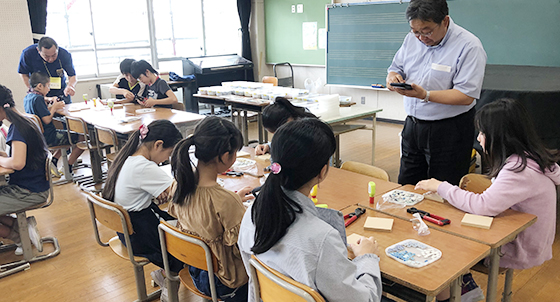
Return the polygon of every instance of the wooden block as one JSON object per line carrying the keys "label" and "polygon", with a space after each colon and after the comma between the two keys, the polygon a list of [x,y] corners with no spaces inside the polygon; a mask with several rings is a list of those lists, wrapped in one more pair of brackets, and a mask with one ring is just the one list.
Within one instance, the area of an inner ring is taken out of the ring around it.
{"label": "wooden block", "polygon": [[436,193],[430,193],[432,194],[428,194],[424,195],[425,199],[427,199],[443,203],[444,201],[444,199]]}
{"label": "wooden block", "polygon": [[478,215],[470,214],[466,213],[461,222],[462,225],[470,226],[475,227],[486,229],[490,229],[493,219],[493,217],[482,216]]}
{"label": "wooden block", "polygon": [[262,160],[270,160],[270,154],[262,154],[264,155],[255,156],[255,158]]}
{"label": "wooden block", "polygon": [[242,150],[237,152],[237,157],[249,157],[250,155],[251,154],[245,151]]}
{"label": "wooden block", "polygon": [[368,230],[377,231],[391,231],[393,225],[394,219],[389,218],[369,217],[368,217],[364,225],[364,229]]}
{"label": "wooden block", "polygon": [[350,234],[352,235],[347,236],[347,243],[348,245],[352,244],[356,244],[358,241],[362,236],[358,234],[354,233]]}

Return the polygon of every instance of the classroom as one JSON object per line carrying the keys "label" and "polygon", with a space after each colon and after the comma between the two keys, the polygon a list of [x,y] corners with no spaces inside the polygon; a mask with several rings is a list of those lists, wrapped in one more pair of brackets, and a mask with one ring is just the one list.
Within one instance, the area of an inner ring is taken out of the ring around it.
{"label": "classroom", "polygon": [[0,76],[0,221],[0,300],[29,301],[280,301],[558,301],[556,291],[560,268],[557,207],[560,202],[560,39],[559,1],[451,0],[4,0],[0,14],[0,34],[6,42],[0,49],[4,71]]}

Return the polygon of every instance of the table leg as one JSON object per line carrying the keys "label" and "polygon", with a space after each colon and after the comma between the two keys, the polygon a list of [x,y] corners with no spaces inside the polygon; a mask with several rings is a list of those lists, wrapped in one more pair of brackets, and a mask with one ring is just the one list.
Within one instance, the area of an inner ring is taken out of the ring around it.
{"label": "table leg", "polygon": [[211,115],[215,115],[215,109],[214,105],[210,105],[211,109],[210,107],[211,113]]}
{"label": "table leg", "polygon": [[90,148],[90,157],[92,173],[93,181],[95,183],[99,183],[103,181],[103,179],[101,163],[102,160],[97,150],[91,150]]}
{"label": "table leg", "polygon": [[488,281],[487,290],[486,301],[491,302],[495,302],[497,297],[497,287],[499,268],[499,259],[500,261],[499,252],[499,247],[497,248],[492,248],[489,256],[490,260],[489,267]]}
{"label": "table leg", "polygon": [[376,135],[376,114],[375,112],[372,116],[372,165],[375,166],[375,153]]}
{"label": "table leg", "polygon": [[340,153],[340,135],[336,135],[335,138],[336,144],[334,161],[333,162],[334,167],[338,168],[341,166]]}
{"label": "table leg", "polygon": [[450,294],[451,294],[449,302],[460,302],[461,300],[461,289],[462,275],[461,275],[450,284]]}
{"label": "table leg", "polygon": [[243,125],[243,132],[244,146],[247,146],[248,144],[249,139],[248,134],[249,136],[248,129],[248,112],[244,110],[243,113],[244,113],[243,118],[242,127]]}
{"label": "table leg", "polygon": [[263,133],[267,132],[264,129],[262,119],[262,115],[259,111],[257,114],[258,132],[258,136],[259,144],[262,144],[267,142],[263,140]]}
{"label": "table leg", "polygon": [[426,295],[426,299],[425,300],[426,302],[430,302],[434,301],[435,297],[433,296]]}

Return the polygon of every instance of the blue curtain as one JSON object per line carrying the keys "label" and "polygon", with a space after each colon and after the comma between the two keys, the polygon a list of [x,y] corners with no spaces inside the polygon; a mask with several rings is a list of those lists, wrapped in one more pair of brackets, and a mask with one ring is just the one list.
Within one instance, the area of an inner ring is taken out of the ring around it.
{"label": "blue curtain", "polygon": [[[46,32],[47,3],[47,0],[27,0],[30,20],[32,32],[33,34],[37,34],[44,35]],[[34,39],[34,43],[38,43],[38,39]]]}

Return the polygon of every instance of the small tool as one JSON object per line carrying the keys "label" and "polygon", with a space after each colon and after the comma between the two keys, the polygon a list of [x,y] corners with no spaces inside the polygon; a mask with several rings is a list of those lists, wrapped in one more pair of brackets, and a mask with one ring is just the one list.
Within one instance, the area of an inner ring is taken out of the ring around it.
{"label": "small tool", "polygon": [[[367,211],[366,210],[362,208],[358,207],[353,213],[351,213],[344,215],[345,223],[345,227],[347,227],[356,220],[363,214]],[[349,220],[346,220],[347,219]]]}
{"label": "small tool", "polygon": [[431,222],[440,226],[442,226],[450,224],[451,222],[450,220],[434,214],[429,213],[425,211],[420,210],[414,207],[410,207],[412,208],[407,209],[407,212],[412,214],[419,213],[424,220]]}

